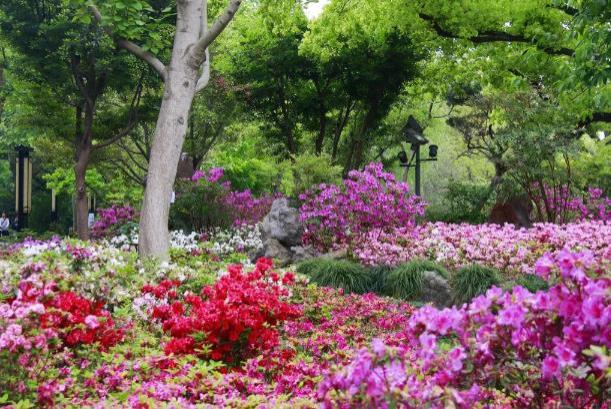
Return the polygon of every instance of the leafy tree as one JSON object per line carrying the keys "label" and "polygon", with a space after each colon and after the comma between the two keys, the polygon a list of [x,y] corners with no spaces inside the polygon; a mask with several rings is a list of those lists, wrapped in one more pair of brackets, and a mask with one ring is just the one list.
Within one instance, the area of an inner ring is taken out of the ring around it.
{"label": "leafy tree", "polygon": [[[56,134],[66,138],[74,148],[75,198],[75,216],[77,232],[80,238],[88,238],[87,217],[88,211],[86,173],[95,152],[113,143],[128,133],[136,122],[136,113],[141,87],[136,80],[139,70],[135,65],[126,63],[125,56],[114,53],[110,44],[95,27],[74,21],[75,11],[66,7],[64,2],[57,0],[41,2],[37,0],[6,0],[0,6],[3,18],[0,27],[2,34],[17,54],[12,72],[28,90],[23,97],[43,127],[49,125],[60,115],[65,121],[67,111],[71,111],[71,132],[64,129]],[[130,89],[135,90],[131,100],[125,101],[122,96]]]}
{"label": "leafy tree", "polygon": [[[169,237],[168,226],[170,199],[178,164],[187,130],[189,114],[195,94],[208,84],[210,76],[210,65],[208,48],[231,21],[241,4],[242,0],[231,0],[209,28],[207,0],[180,0],[176,2],[176,16],[173,45],[169,65],[164,64],[155,54],[156,48],[146,43],[145,48],[133,42],[143,38],[162,37],[154,26],[159,23],[159,18],[155,19],[154,10],[146,1],[134,0],[108,0],[98,4],[92,3],[88,6],[95,19],[115,42],[117,46],[128,51],[153,67],[164,81],[164,93],[152,145],[139,231],[139,248],[141,255],[167,259],[169,255]],[[146,30],[147,22],[153,25]]]}

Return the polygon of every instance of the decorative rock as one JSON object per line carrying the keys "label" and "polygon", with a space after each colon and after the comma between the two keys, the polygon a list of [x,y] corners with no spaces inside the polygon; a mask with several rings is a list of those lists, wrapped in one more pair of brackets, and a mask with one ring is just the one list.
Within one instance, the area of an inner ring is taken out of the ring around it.
{"label": "decorative rock", "polygon": [[277,240],[285,246],[288,247],[301,245],[301,240],[303,233],[303,227],[300,220],[298,209],[290,207],[286,198],[275,199],[272,205],[270,212],[264,219],[262,223],[262,237],[264,241],[269,238]]}
{"label": "decorative rock", "polygon": [[302,246],[301,240],[303,232],[303,226],[300,221],[298,209],[290,207],[287,198],[281,198],[274,201],[270,211],[263,221],[260,228],[263,243],[262,247],[258,249],[250,255],[251,261],[255,261],[261,257],[265,257],[275,259],[276,263],[281,267],[308,259],[316,256],[316,252],[310,247]]}
{"label": "decorative rock", "polygon": [[290,248],[290,251],[292,255],[291,263],[298,263],[305,260],[316,257],[317,255],[316,251],[312,247],[308,246],[295,246]]}
{"label": "decorative rock", "polygon": [[263,256],[267,258],[274,259],[278,267],[284,267],[292,263],[292,257],[291,252],[278,241],[278,240],[270,238],[264,242],[264,252]]}
{"label": "decorative rock", "polygon": [[421,301],[426,302],[424,303],[431,302],[437,307],[448,307],[452,305],[452,298],[450,286],[447,280],[437,272],[433,271],[427,271],[423,273],[423,283],[421,295]]}

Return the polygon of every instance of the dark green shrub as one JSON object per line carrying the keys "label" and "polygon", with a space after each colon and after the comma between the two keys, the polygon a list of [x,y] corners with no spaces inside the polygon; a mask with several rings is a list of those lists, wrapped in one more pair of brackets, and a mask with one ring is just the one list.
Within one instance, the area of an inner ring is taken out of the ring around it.
{"label": "dark green shrub", "polygon": [[478,265],[471,265],[462,268],[454,274],[451,280],[451,285],[454,297],[454,302],[459,305],[468,302],[473,298],[484,293],[490,288],[500,283],[499,277],[497,271],[493,269]]}
{"label": "dark green shrub", "polygon": [[371,291],[378,294],[384,294],[385,289],[387,284],[388,277],[392,270],[392,267],[382,265],[369,268],[369,273],[371,277]]}
{"label": "dark green shrub", "polygon": [[346,260],[338,260],[322,257],[302,262],[297,268],[297,272],[309,276],[311,281],[321,286],[324,286],[343,289],[347,292],[364,293],[372,291],[372,277],[368,269],[357,263]]}
{"label": "dark green shrub", "polygon": [[427,271],[435,271],[445,278],[448,278],[448,272],[441,266],[429,260],[414,260],[407,263],[401,264],[388,273],[384,288],[384,294],[392,297],[409,300],[417,299],[421,294],[423,283],[423,274]]}

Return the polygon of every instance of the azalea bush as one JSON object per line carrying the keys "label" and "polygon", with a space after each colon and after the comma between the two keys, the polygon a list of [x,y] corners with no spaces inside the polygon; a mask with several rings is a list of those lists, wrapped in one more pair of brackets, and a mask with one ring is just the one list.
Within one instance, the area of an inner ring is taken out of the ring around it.
{"label": "azalea bush", "polygon": [[461,308],[438,310],[431,307],[424,307],[415,312],[406,326],[406,344],[390,349],[380,340],[374,340],[371,349],[361,349],[350,365],[338,368],[328,374],[319,387],[318,396],[324,407],[460,407],[569,407],[592,408],[606,406],[610,387],[611,309],[610,299],[611,279],[608,265],[596,265],[590,252],[573,253],[564,250],[556,255],[546,254],[536,265],[537,274],[556,283],[549,291],[533,294],[520,287],[506,293],[496,287]]}
{"label": "azalea bush", "polygon": [[177,282],[164,281],[156,287],[148,286],[143,287],[143,292],[152,294],[158,299],[167,299],[167,303],[153,308],[152,317],[160,321],[164,330],[173,337],[165,346],[165,354],[203,353],[205,345],[210,345],[211,349],[209,355],[211,359],[229,362],[239,362],[243,359],[271,349],[279,343],[279,334],[276,327],[285,320],[297,318],[300,312],[298,307],[282,301],[288,294],[288,290],[285,286],[293,283],[294,277],[289,272],[282,277],[277,273],[271,271],[272,264],[270,260],[262,258],[258,261],[254,270],[248,273],[243,273],[240,265],[229,266],[228,274],[223,276],[214,285],[203,287],[200,296],[189,293],[178,299],[178,292],[171,287],[179,286]]}
{"label": "azalea bush", "polygon": [[558,223],[566,223],[572,221],[594,220],[611,221],[611,198],[604,196],[602,189],[591,187],[584,194],[574,194],[571,190],[568,185],[561,185],[553,187],[545,184],[536,183],[533,187],[531,195],[535,205],[535,209],[534,214],[537,220]]}
{"label": "azalea bush", "polygon": [[[101,302],[97,302],[81,297],[70,291],[59,291],[55,282],[43,280],[40,274],[44,266],[34,264],[26,266],[21,272],[28,277],[19,282],[16,294],[2,294],[4,301],[0,303],[0,370],[2,374],[0,382],[2,389],[10,395],[27,395],[33,387],[27,383],[28,378],[37,378],[40,371],[49,371],[54,360],[54,355],[64,353],[64,348],[75,349],[82,346],[95,344],[99,350],[105,351],[123,340],[125,329],[117,325]],[[41,404],[48,403],[43,390]]]}
{"label": "azalea bush", "polygon": [[409,186],[405,183],[397,181],[393,174],[384,171],[381,163],[371,163],[362,171],[352,170],[341,186],[321,184],[316,188],[300,196],[303,203],[300,209],[300,217],[305,226],[304,241],[322,251],[334,250],[343,247],[351,248],[356,239],[366,234],[378,234],[400,228],[410,228],[414,226],[417,217],[424,215],[425,204],[419,197],[410,194]]}
{"label": "azalea bush", "polygon": [[91,236],[98,239],[105,238],[109,238],[123,234],[128,234],[133,230],[137,229],[137,221],[138,217],[135,209],[128,205],[120,206],[114,205],[109,208],[103,208],[97,209],[98,218],[91,227]]}
{"label": "azalea bush", "polygon": [[224,170],[220,168],[213,168],[207,171],[196,171],[191,180],[181,181],[178,186],[176,201],[171,209],[171,220],[173,225],[180,228],[193,230],[199,232],[213,230],[217,228],[228,228],[232,226],[251,225],[260,222],[270,209],[274,196],[266,194],[256,197],[252,194],[250,190],[238,191],[232,189],[231,182],[224,177]]}

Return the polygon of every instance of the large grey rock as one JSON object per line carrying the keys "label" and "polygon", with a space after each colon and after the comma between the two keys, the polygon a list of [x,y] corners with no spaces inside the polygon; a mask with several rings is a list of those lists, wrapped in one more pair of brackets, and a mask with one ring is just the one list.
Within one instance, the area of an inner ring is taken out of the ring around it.
{"label": "large grey rock", "polygon": [[274,200],[269,214],[263,220],[261,229],[263,240],[274,239],[278,241],[283,245],[287,247],[297,246],[301,245],[301,240],[303,233],[303,226],[299,218],[299,213],[298,209],[290,207],[286,198],[282,198]]}
{"label": "large grey rock", "polygon": [[452,305],[452,298],[450,285],[446,279],[438,273],[434,271],[427,271],[423,273],[423,283],[421,295],[421,301],[426,303],[431,302],[438,307],[448,307]]}
{"label": "large grey rock", "polygon": [[292,255],[290,251],[285,247],[277,240],[272,238],[268,238],[264,243],[264,251],[263,256],[267,258],[274,259],[278,267],[283,267],[291,264],[292,260]]}
{"label": "large grey rock", "polygon": [[275,259],[277,265],[282,267],[318,256],[314,249],[308,246],[303,246],[301,240],[303,233],[303,226],[299,218],[299,213],[298,209],[290,207],[287,199],[283,198],[274,201],[270,211],[264,219],[260,227],[263,245],[254,252],[250,254],[250,258],[253,262],[261,257],[265,257]]}

